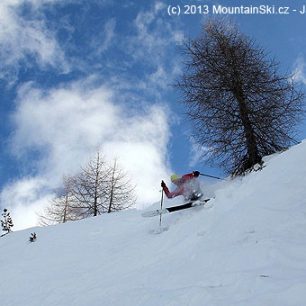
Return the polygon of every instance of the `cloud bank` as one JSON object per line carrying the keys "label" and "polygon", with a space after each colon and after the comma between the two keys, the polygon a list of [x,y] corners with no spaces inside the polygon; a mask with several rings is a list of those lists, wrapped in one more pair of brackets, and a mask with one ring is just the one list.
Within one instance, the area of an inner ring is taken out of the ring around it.
{"label": "cloud bank", "polygon": [[136,191],[138,198],[137,207],[141,208],[159,199],[160,179],[167,175],[167,146],[170,135],[166,111],[161,105],[155,104],[131,111],[131,107],[121,103],[117,103],[114,91],[105,85],[94,85],[88,80],[73,82],[68,85],[47,90],[37,88],[31,83],[24,85],[19,91],[16,111],[12,117],[12,121],[15,127],[15,132],[11,142],[11,149],[16,158],[28,161],[28,171],[35,174],[14,182],[4,188],[1,195],[2,206],[12,209],[12,215],[17,215],[20,220],[20,215],[26,213],[25,221],[18,223],[18,229],[31,226],[36,219],[36,211],[45,206],[54,194],[53,190],[60,186],[63,175],[74,175],[99,149],[108,160],[118,158],[121,167],[126,170],[133,183],[136,184]]}

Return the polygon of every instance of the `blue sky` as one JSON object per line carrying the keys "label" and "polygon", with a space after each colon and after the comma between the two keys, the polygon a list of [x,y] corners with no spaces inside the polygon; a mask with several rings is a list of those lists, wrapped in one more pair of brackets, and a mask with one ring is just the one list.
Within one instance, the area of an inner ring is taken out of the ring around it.
{"label": "blue sky", "polygon": [[[295,73],[295,79],[304,91],[306,83],[305,69],[306,47],[306,16],[292,11],[303,9],[303,1],[278,1],[200,1],[163,1],[65,0],[0,0],[0,84],[1,94],[0,113],[1,117],[0,134],[0,206],[11,209],[20,228],[34,225],[36,218],[35,212],[43,208],[54,195],[54,190],[60,186],[62,176],[76,173],[80,167],[100,149],[109,160],[116,157],[137,185],[138,206],[142,207],[159,199],[160,179],[167,179],[171,172],[185,173],[191,170],[199,170],[210,174],[223,175],[222,169],[212,168],[197,159],[197,150],[192,141],[190,123],[184,115],[184,105],[180,103],[179,93],[172,85],[181,73],[183,60],[181,50],[183,41],[197,36],[205,19],[214,14],[169,16],[167,10],[169,5],[180,5],[182,9],[188,4],[207,5],[211,11],[214,5],[261,5],[290,6],[288,15],[225,15],[221,17],[234,20],[245,34],[250,36],[280,62],[280,72]],[[297,134],[297,140],[306,138],[306,124],[302,121]]]}

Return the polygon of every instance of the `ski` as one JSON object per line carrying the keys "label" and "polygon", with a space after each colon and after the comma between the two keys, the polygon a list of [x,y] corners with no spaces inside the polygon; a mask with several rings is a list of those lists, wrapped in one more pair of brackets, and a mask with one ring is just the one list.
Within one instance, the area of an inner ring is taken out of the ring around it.
{"label": "ski", "polygon": [[204,199],[206,200],[201,200],[191,201],[175,206],[170,207],[162,209],[159,209],[151,211],[143,212],[142,215],[144,217],[152,217],[157,216],[163,214],[169,213],[181,210],[186,209],[193,207],[204,205],[211,199]]}

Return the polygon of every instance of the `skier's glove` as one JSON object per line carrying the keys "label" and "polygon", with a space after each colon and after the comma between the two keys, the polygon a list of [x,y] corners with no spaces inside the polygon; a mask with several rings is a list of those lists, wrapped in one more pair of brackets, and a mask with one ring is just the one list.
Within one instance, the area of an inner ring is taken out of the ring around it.
{"label": "skier's glove", "polygon": [[194,171],[193,173],[194,177],[198,177],[200,174],[200,172],[198,171]]}
{"label": "skier's glove", "polygon": [[161,186],[162,188],[166,187],[166,185],[164,181],[162,179]]}

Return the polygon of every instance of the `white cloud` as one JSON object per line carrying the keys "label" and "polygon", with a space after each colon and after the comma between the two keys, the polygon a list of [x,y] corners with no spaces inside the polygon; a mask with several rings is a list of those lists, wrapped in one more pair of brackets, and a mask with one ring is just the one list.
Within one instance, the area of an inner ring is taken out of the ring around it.
{"label": "white cloud", "polygon": [[14,225],[13,230],[17,230],[30,227],[37,224],[37,216],[36,212],[42,211],[50,202],[49,202],[53,196],[52,192],[48,192],[44,189],[47,188],[47,183],[44,178],[38,177],[33,178],[24,178],[18,181],[11,183],[1,192],[0,196],[0,200],[3,207],[9,209],[11,214]]}
{"label": "white cloud", "polygon": [[[18,73],[19,65],[30,57],[35,59],[37,64],[43,68],[47,66],[51,66],[55,68],[61,67],[61,71],[66,72],[70,69],[65,57],[64,53],[59,45],[53,32],[48,29],[44,21],[40,18],[39,11],[44,5],[57,2],[54,0],[45,0],[39,1],[31,0],[27,1],[23,0],[1,0],[0,5],[0,58],[3,69],[2,68],[0,77],[5,77],[13,82]],[[20,7],[26,3],[34,6],[32,8],[33,13],[31,19],[27,19],[19,13]]]}
{"label": "white cloud", "polygon": [[[29,168],[35,168],[37,175],[8,186],[2,191],[2,199],[8,193],[20,194],[25,185],[39,180],[35,190],[28,188],[24,197],[25,201],[14,198],[10,202],[10,206],[17,215],[26,207],[30,207],[32,216],[31,220],[36,217],[35,212],[32,208],[45,205],[45,200],[51,197],[50,189],[58,187],[64,174],[75,174],[82,165],[100,149],[109,159],[118,158],[121,165],[127,171],[133,182],[137,185],[138,207],[146,206],[159,199],[160,180],[167,175],[167,146],[170,136],[168,120],[164,109],[160,104],[141,109],[136,113],[131,113],[128,107],[123,104],[117,104],[115,92],[105,86],[95,86],[91,81],[79,81],[66,86],[60,87],[46,91],[36,88],[31,84],[24,85],[19,91],[16,112],[12,118],[16,128],[11,147],[15,155],[28,161],[33,159],[33,152],[38,156],[36,162],[29,163]],[[6,205],[4,200],[2,206]]]}
{"label": "white cloud", "polygon": [[113,41],[115,34],[116,20],[113,18],[112,18],[105,23],[104,28],[102,32],[102,34],[97,37],[94,38],[93,46],[95,47],[97,55],[98,54],[100,54],[106,51],[110,46]]}
{"label": "white cloud", "polygon": [[196,166],[198,164],[202,161],[203,161],[203,157],[204,157],[208,150],[208,148],[204,146],[199,145],[193,137],[190,137],[189,140],[191,145],[190,148],[190,157],[189,166],[192,167]]}
{"label": "white cloud", "polygon": [[181,25],[178,20],[171,18],[165,18],[167,8],[165,4],[157,0],[154,4],[150,5],[148,10],[140,10],[133,22],[133,34],[128,37],[128,41],[124,40],[128,54],[132,56],[135,61],[143,64],[150,68],[151,73],[147,73],[143,80],[137,83],[138,88],[145,87],[153,95],[158,96],[159,92],[171,87],[180,70],[180,61],[176,51],[177,45],[181,45],[184,38],[183,30],[179,30]]}
{"label": "white cloud", "polygon": [[148,58],[152,61],[159,61],[161,56],[166,52],[166,47],[182,43],[184,36],[183,31],[177,29],[174,24],[171,18],[164,18],[163,12],[166,12],[166,5],[161,2],[156,2],[154,6],[150,10],[144,11],[140,11],[136,17],[134,23],[137,35],[131,38],[131,45],[134,50],[135,57],[136,56],[148,57],[149,54],[153,56]]}
{"label": "white cloud", "polygon": [[119,157],[119,161],[128,172],[136,184],[139,197],[138,206],[142,208],[152,203],[153,201],[158,199],[161,179],[167,177],[167,163],[166,159],[167,153],[167,147],[169,136],[168,123],[164,109],[159,106],[152,106],[145,114],[138,117],[125,120],[118,124],[117,129],[114,129],[113,137],[104,143],[103,147],[106,154],[109,158]]}
{"label": "white cloud", "polygon": [[293,76],[293,80],[297,82],[301,82],[305,84],[306,85],[305,65],[305,61],[303,57],[301,56],[299,57],[298,57],[294,65]]}

